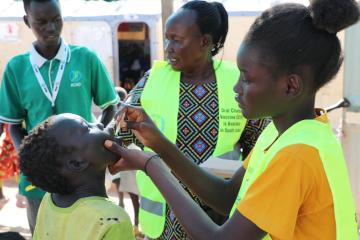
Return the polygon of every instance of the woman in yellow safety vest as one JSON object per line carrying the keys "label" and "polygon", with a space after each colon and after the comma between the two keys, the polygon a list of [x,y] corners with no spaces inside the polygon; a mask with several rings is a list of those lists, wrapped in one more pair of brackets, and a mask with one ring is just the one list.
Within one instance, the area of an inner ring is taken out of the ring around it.
{"label": "woman in yellow safety vest", "polygon": [[[334,77],[342,63],[341,44],[335,33],[359,21],[359,7],[354,0],[312,0],[309,7],[298,4],[282,4],[274,6],[264,12],[256,19],[246,36],[238,52],[237,64],[241,72],[239,80],[235,86],[236,98],[244,116],[251,119],[271,116],[273,121],[261,134],[254,148],[241,167],[230,180],[223,180],[215,177],[195,165],[160,133],[145,112],[138,108],[126,107],[122,115],[127,117],[125,122],[120,117],[120,124],[131,129],[145,145],[154,150],[158,155],[125,149],[109,141],[104,142],[106,147],[120,156],[119,161],[111,168],[111,172],[126,169],[141,169],[150,177],[157,186],[189,235],[194,239],[260,239],[264,238],[279,239],[335,239],[354,240],[358,239],[354,204],[341,145],[333,134],[325,111],[314,107],[316,91]],[[211,221],[201,209],[193,203],[170,172],[168,168],[189,188],[210,206],[224,214],[230,214],[230,218],[220,226]],[[195,175],[198,181],[193,181]]]}
{"label": "woman in yellow safety vest", "polygon": [[[165,136],[173,143],[195,163],[200,164],[204,162],[211,156],[218,156],[229,159],[239,159],[239,153],[233,154],[235,149],[239,149],[235,144],[240,143],[244,157],[249,153],[261,131],[269,121],[267,120],[249,121],[244,118],[235,99],[235,94],[232,89],[239,77],[239,71],[234,63],[212,59],[222,49],[228,32],[228,15],[222,3],[201,1],[190,1],[184,5],[167,20],[165,28],[166,46],[166,61],[155,61],[151,69],[130,93],[126,102],[134,106],[141,106],[153,120]],[[189,238],[170,208],[166,204],[165,200],[151,180],[144,172],[138,171],[136,177],[140,200],[139,219],[142,232],[148,237],[153,239],[176,240],[185,240]],[[221,224],[227,218],[216,213],[189,191],[193,198],[217,223]],[[138,142],[134,136],[125,131],[119,133],[123,141]],[[193,176],[193,181],[199,181],[197,176]],[[135,225],[137,219],[135,213]]]}

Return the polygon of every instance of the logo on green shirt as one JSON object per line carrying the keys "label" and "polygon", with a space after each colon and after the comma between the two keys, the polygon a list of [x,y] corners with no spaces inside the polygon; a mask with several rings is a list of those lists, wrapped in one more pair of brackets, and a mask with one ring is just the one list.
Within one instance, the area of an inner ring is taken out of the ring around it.
{"label": "logo on green shirt", "polygon": [[76,70],[72,70],[71,72],[70,70],[70,79],[71,85],[69,86],[74,87],[80,87],[82,85],[81,80],[82,80],[82,76],[81,72]]}

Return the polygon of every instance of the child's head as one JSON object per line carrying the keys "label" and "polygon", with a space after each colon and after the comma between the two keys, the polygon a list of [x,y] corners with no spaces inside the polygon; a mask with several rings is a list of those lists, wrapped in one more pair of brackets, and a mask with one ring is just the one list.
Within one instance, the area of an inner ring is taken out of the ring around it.
{"label": "child's head", "polygon": [[60,36],[62,31],[63,23],[59,0],[23,0],[25,12],[24,21],[27,26],[31,28],[39,44],[44,47],[48,47],[55,46],[59,45],[60,41]]}
{"label": "child's head", "polygon": [[89,179],[98,179],[103,181],[106,167],[118,158],[104,148],[103,144],[106,139],[113,139],[113,136],[103,130],[102,124],[97,124],[89,123],[77,115],[71,114],[60,114],[49,118],[32,130],[30,135],[25,137],[20,149],[20,169],[34,185],[39,187],[48,192],[63,194],[68,194],[73,192],[83,181],[89,181]]}
{"label": "child's head", "polygon": [[270,116],[274,117],[292,108],[297,108],[306,104],[310,105],[315,96],[316,91],[334,77],[340,68],[342,61],[341,45],[336,33],[345,28],[357,22],[359,18],[359,8],[355,0],[313,0],[308,8],[299,4],[283,4],[277,5],[265,11],[255,20],[246,36],[238,53],[238,66],[242,73],[239,82],[235,87],[240,105],[246,116],[252,118]]}

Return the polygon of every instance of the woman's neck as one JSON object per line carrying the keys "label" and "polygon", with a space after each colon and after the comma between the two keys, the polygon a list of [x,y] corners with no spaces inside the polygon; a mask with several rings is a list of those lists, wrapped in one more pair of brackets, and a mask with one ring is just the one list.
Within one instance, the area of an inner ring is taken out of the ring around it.
{"label": "woman's neck", "polygon": [[181,82],[192,84],[202,84],[206,83],[215,82],[216,81],[215,72],[213,66],[213,61],[211,60],[198,65],[191,70],[187,71],[182,71],[181,74]]}
{"label": "woman's neck", "polygon": [[300,121],[308,119],[312,119],[316,118],[316,115],[314,107],[314,101],[311,100],[306,103],[296,107],[287,111],[283,114],[272,118],[275,126],[279,133],[279,136],[283,133],[289,128],[293,125]]}

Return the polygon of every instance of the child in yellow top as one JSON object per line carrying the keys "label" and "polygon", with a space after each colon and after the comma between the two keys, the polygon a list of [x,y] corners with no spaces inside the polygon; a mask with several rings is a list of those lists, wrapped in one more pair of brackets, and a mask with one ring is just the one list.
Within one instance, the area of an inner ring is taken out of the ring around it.
{"label": "child in yellow top", "polygon": [[131,221],[124,209],[111,202],[107,198],[104,182],[106,166],[115,162],[116,157],[102,146],[105,140],[114,138],[109,131],[104,131],[102,124],[89,123],[79,116],[72,114],[61,114],[50,117],[34,129],[30,135],[25,138],[20,150],[20,169],[34,185],[43,189],[47,192],[41,203],[37,218],[33,239],[50,240],[115,239],[134,239]]}
{"label": "child in yellow top", "polygon": [[[140,169],[145,171],[157,186],[192,239],[244,239],[249,240],[266,238],[286,240],[293,239],[333,239],[354,240],[358,239],[354,202],[350,187],[346,165],[340,144],[332,132],[325,113],[314,108],[317,90],[331,80],[340,68],[342,62],[341,45],[336,33],[359,20],[359,5],[353,0],[312,0],[309,7],[298,4],[282,4],[274,6],[263,13],[256,19],[246,36],[238,53],[237,64],[242,74],[234,88],[236,99],[245,118],[254,119],[270,116],[273,121],[261,134],[246,162],[229,181],[220,179],[201,169],[190,161],[170,142],[165,138],[141,109],[127,106],[119,120],[122,126],[132,129],[144,145],[151,148],[160,155],[163,161],[157,155],[125,149],[110,141],[105,142],[106,146],[120,157],[119,161],[111,167],[112,171],[127,169]],[[221,226],[216,224],[197,206],[189,198],[172,173],[211,207],[224,215],[229,214],[229,219]]]}

